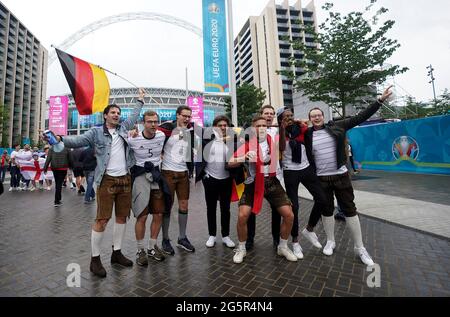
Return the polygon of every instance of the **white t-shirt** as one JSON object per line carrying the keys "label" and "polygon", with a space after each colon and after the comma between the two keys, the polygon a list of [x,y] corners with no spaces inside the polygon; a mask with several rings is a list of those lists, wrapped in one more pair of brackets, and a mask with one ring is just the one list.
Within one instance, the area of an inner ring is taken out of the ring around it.
{"label": "white t-shirt", "polygon": [[127,167],[125,153],[124,140],[120,136],[116,129],[108,129],[112,137],[112,140],[110,158],[106,170],[106,174],[110,176],[117,177],[123,176],[127,175]]}
{"label": "white t-shirt", "polygon": [[16,155],[20,152],[18,152],[14,150],[14,152],[13,150],[10,157],[11,159],[11,166],[16,166],[15,159]]}
{"label": "white t-shirt", "polygon": [[162,170],[172,171],[179,172],[183,172],[188,171],[185,158],[187,154],[189,144],[188,141],[181,137],[182,133],[176,133],[170,137],[166,144],[164,148],[164,152],[162,164]]}
{"label": "white t-shirt", "polygon": [[310,166],[307,156],[305,147],[302,143],[301,146],[301,163],[294,163],[292,160],[292,151],[291,146],[290,146],[288,141],[286,141],[286,148],[284,152],[283,153],[283,157],[282,161],[284,170],[302,170]]}
{"label": "white t-shirt", "polygon": [[336,140],[324,129],[316,131],[313,132],[313,153],[314,155],[317,173],[318,176],[323,176],[340,175],[345,173],[348,171],[345,165],[344,165],[338,169],[337,165],[336,152]]}
{"label": "white t-shirt", "polygon": [[159,167],[161,163],[161,156],[162,150],[164,145],[165,137],[164,133],[160,131],[156,131],[155,136],[151,139],[146,138],[143,132],[135,138],[128,138],[128,143],[131,149],[133,150],[136,161],[137,166],[143,167],[147,161],[152,162],[154,165]]}
{"label": "white t-shirt", "polygon": [[229,172],[225,168],[225,164],[227,157],[228,149],[224,142],[219,137],[218,139],[216,133],[216,139],[208,144],[205,148],[205,153],[209,153],[209,155],[205,157],[207,164],[205,168],[206,174],[216,179],[220,179],[220,180],[228,178],[230,176]]}

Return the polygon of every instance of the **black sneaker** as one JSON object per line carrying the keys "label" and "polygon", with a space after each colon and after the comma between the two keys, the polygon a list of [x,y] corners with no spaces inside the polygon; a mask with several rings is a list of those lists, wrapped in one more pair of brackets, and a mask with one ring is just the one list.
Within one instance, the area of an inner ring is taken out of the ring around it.
{"label": "black sneaker", "polygon": [[154,260],[160,262],[165,260],[165,255],[164,257],[163,251],[162,251],[155,245],[153,249],[147,250],[147,255]]}
{"label": "black sneaker", "polygon": [[169,239],[163,239],[162,242],[162,250],[165,254],[173,256],[175,253],[175,252],[171,244]]}
{"label": "black sneaker", "polygon": [[178,239],[178,242],[177,247],[182,248],[187,251],[190,252],[195,252],[195,249],[190,242],[187,237],[186,237],[182,239]]}
{"label": "black sneaker", "polygon": [[57,202],[55,202],[54,205],[55,207],[59,207],[63,205],[61,201]]}
{"label": "black sneaker", "polygon": [[83,185],[80,185],[80,191],[83,193],[85,193],[85,189]]}

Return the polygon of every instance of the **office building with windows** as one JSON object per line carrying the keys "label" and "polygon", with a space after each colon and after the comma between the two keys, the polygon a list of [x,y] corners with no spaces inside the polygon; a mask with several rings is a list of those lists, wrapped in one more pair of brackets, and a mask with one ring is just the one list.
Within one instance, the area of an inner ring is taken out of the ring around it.
{"label": "office building with windows", "polygon": [[18,143],[37,143],[39,130],[44,129],[45,121],[47,75],[47,67],[48,53],[39,40],[9,10],[0,1],[0,105],[3,115],[1,119],[0,138],[4,146],[10,147]]}
{"label": "office building with windows", "polygon": [[284,106],[293,106],[293,89],[292,80],[285,76],[276,74],[281,70],[292,70],[298,78],[304,73],[302,69],[291,66],[288,59],[292,56],[299,59],[304,57],[301,51],[292,49],[289,40],[299,40],[310,46],[315,47],[314,39],[312,35],[304,32],[301,28],[302,24],[312,25],[317,31],[316,12],[314,2],[310,2],[306,7],[302,7],[302,2],[298,0],[293,6],[289,5],[289,1],[285,0],[282,4],[276,4],[275,0],[270,0],[260,16],[249,18],[234,41],[234,55],[236,71],[236,82],[238,86],[244,83],[250,83],[266,91],[266,104],[270,104],[276,108]]}

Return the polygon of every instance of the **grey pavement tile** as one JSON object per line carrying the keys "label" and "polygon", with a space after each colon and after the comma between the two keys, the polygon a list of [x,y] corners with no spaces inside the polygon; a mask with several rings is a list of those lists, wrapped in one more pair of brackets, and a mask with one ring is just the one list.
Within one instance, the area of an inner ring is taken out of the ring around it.
{"label": "grey pavement tile", "polygon": [[[204,244],[208,235],[202,186],[196,186],[192,191],[191,206],[197,206],[190,215],[188,223],[188,235],[197,250],[192,254],[176,249],[176,255],[161,263],[150,263],[147,268],[136,267],[122,268],[110,265],[112,226],[108,225],[104,238],[102,260],[108,275],[106,279],[100,279],[89,273],[90,249],[90,230],[96,208],[84,206],[82,199],[71,191],[63,190],[65,205],[57,211],[51,205],[53,193],[43,193],[37,199],[27,193],[5,193],[2,197],[0,232],[4,238],[0,245],[0,296],[51,296],[66,297],[153,296],[170,297],[192,296],[285,297],[328,296],[450,296],[450,241],[364,216],[360,217],[365,245],[381,268],[381,288],[370,289],[365,282],[370,273],[353,252],[353,244],[344,223],[336,222],[336,253],[328,258],[307,242],[301,242],[305,256],[303,260],[293,263],[277,256],[272,247],[270,207],[266,203],[257,219],[257,230],[254,249],[250,251],[241,266],[232,262],[233,251],[219,243],[212,249],[207,249]],[[66,284],[67,275],[66,268],[69,263],[78,263],[81,267],[81,288],[68,288]],[[123,247],[124,254],[134,260],[136,249],[133,231],[135,220],[130,219]],[[301,200],[300,229],[306,224],[312,205],[311,201]],[[232,204],[231,237],[236,242],[236,205]],[[178,232],[177,217],[172,217],[170,232],[172,239],[176,239]],[[321,221],[315,231],[323,244],[326,239]],[[26,197],[20,201],[19,208],[16,201],[18,197]],[[26,220],[18,223],[17,217]]]}

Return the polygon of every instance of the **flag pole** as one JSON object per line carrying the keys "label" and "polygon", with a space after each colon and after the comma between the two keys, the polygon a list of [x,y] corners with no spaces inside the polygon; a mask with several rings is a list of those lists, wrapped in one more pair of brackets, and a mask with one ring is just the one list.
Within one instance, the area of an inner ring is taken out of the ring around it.
{"label": "flag pole", "polygon": [[238,125],[237,101],[236,82],[235,66],[234,53],[234,36],[233,21],[233,17],[232,0],[227,0],[228,25],[228,35],[229,67],[229,76],[231,100],[231,108],[232,122],[235,127],[239,126]]}
{"label": "flag pole", "polygon": [[[115,76],[120,78],[130,84],[134,87],[138,89],[139,89],[142,87],[139,87],[127,79],[120,75],[104,68],[99,65],[96,65],[96,66],[105,71]],[[158,106],[161,106],[161,104],[152,97],[145,88],[142,88],[144,91]]]}

